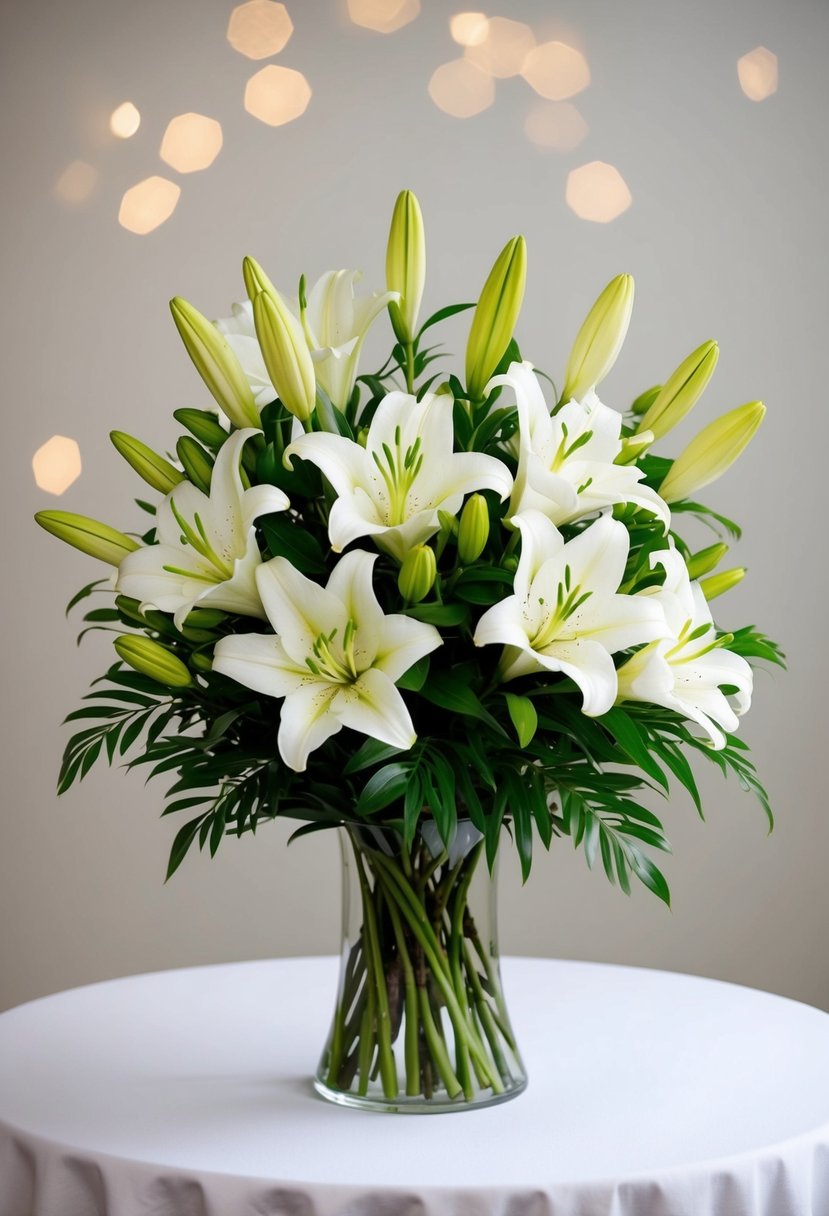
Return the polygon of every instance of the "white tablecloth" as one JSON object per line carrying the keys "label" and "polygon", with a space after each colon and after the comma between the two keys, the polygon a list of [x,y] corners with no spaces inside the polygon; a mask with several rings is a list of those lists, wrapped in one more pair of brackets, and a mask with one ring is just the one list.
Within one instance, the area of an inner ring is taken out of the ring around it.
{"label": "white tablecloth", "polygon": [[492,1109],[428,1117],[378,1114],[331,1106],[315,1095],[310,1084],[333,1005],[336,965],[332,959],[295,959],[188,969],[98,984],[29,1003],[0,1016],[0,1216],[474,1216],[829,1216],[829,1014],[781,998],[715,981],[628,968],[546,960],[507,960],[504,965],[506,995],[531,1078],[525,1095]]}

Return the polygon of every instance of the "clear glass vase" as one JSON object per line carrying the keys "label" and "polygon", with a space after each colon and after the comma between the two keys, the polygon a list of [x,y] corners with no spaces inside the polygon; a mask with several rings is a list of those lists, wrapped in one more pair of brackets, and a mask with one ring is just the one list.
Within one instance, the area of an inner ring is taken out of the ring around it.
{"label": "clear glass vase", "polygon": [[315,1081],[317,1092],[335,1103],[390,1112],[425,1113],[455,1111],[502,1102],[522,1092],[527,1082],[502,992],[497,942],[496,883],[487,866],[480,834],[469,821],[461,821],[449,851],[443,846],[433,822],[426,820],[410,848],[396,830],[352,825],[340,830],[343,864],[343,935],[340,974],[334,1018]]}

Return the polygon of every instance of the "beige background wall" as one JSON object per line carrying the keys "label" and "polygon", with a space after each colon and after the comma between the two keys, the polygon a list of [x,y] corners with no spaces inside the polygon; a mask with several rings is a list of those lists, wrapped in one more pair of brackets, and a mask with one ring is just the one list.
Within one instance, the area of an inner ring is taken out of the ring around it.
{"label": "beige background wall", "polygon": [[[202,962],[335,949],[338,921],[336,843],[318,836],[285,851],[281,824],[223,847],[213,864],[195,854],[168,887],[161,884],[173,826],[158,819],[161,788],[103,768],[58,803],[53,788],[65,733],[59,724],[107,659],[107,641],[92,637],[78,650],[62,606],[98,568],[36,530],[30,518],[38,508],[60,505],[131,527],[139,521],[130,496],[139,489],[108,443],[107,430],[120,426],[161,447],[172,439],[171,409],[205,402],[167,314],[167,297],[180,292],[216,316],[240,295],[240,257],[254,252],[285,286],[335,265],[364,266],[368,283],[380,285],[386,227],[395,192],[410,184],[422,198],[429,234],[428,306],[471,296],[504,239],[523,230],[530,245],[530,277],[520,337],[534,361],[559,373],[579,317],[606,279],[622,269],[635,273],[639,299],[628,345],[605,389],[608,401],[623,404],[709,335],[722,342],[720,371],[682,440],[717,412],[761,395],[769,405],[768,421],[746,459],[709,497],[748,525],[739,553],[751,576],[722,606],[722,624],[755,621],[786,644],[792,673],[758,678],[756,706],[744,725],[778,809],[778,830],[767,840],[762,815],[749,798],[705,772],[708,824],[680,797],[665,811],[676,854],[666,865],[675,896],[672,914],[643,891],[626,900],[560,843],[521,892],[512,859],[503,867],[503,944],[508,951],[601,959],[698,972],[766,988],[829,1007],[825,690],[826,686],[826,219],[829,8],[822,2],[631,0],[512,0],[499,10],[532,23],[537,35],[577,41],[590,61],[594,83],[576,101],[591,131],[572,153],[541,153],[522,134],[532,94],[520,80],[502,82],[493,109],[464,123],[440,114],[425,92],[433,67],[455,55],[446,21],[459,5],[425,0],[419,19],[388,38],[350,26],[337,0],[287,0],[297,30],[278,61],[303,70],[315,91],[305,117],[279,130],[265,127],[242,111],[243,83],[257,67],[229,49],[223,35],[231,4],[213,0],[3,0],[0,30],[2,345],[2,799],[0,815],[0,1007],[104,977]],[[594,158],[616,163],[634,194],[631,209],[609,226],[583,222],[563,202],[567,171]],[[216,117],[224,125],[225,149],[207,172],[180,179],[157,160],[168,118],[191,109]],[[182,182],[182,198],[172,219],[148,237],[135,237],[117,226],[118,203],[125,188],[157,171]],[[35,488],[31,453],[55,432],[75,437],[83,451],[84,473],[59,501]],[[761,43],[779,55],[780,92],[759,105],[737,87],[736,59]],[[52,190],[65,165],[78,158],[96,166],[99,184],[85,205],[66,206]],[[144,118],[137,136],[121,143],[107,135],[107,114],[128,97]]]}

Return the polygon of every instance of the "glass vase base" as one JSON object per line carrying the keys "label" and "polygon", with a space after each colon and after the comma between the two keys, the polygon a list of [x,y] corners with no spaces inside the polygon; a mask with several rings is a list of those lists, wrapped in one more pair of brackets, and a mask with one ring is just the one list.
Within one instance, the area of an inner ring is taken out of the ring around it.
{"label": "glass vase base", "polygon": [[378,1095],[362,1095],[332,1088],[316,1077],[313,1082],[315,1091],[324,1099],[340,1106],[380,1113],[394,1113],[420,1115],[455,1113],[484,1108],[501,1104],[519,1096],[527,1087],[527,1079],[523,1078],[498,1093],[489,1092],[477,1094],[469,1099],[462,1095],[455,1099],[448,1098],[445,1094],[427,1100],[423,1095],[409,1096],[402,1094],[393,1099]]}

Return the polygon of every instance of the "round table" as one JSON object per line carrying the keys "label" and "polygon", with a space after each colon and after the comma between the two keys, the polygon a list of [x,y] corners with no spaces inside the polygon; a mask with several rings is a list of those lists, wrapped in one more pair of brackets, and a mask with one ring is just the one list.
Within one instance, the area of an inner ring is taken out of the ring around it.
{"label": "round table", "polygon": [[529,1090],[515,1100],[489,1109],[429,1117],[379,1114],[331,1106],[313,1093],[311,1081],[333,1006],[337,962],[315,958],[244,963],[157,973],[92,985],[33,1002],[0,1015],[0,1216],[626,1216],[825,1216],[829,1211],[829,1014],[770,994],[685,975],[575,962],[509,958],[503,963],[506,994],[530,1076]]}

